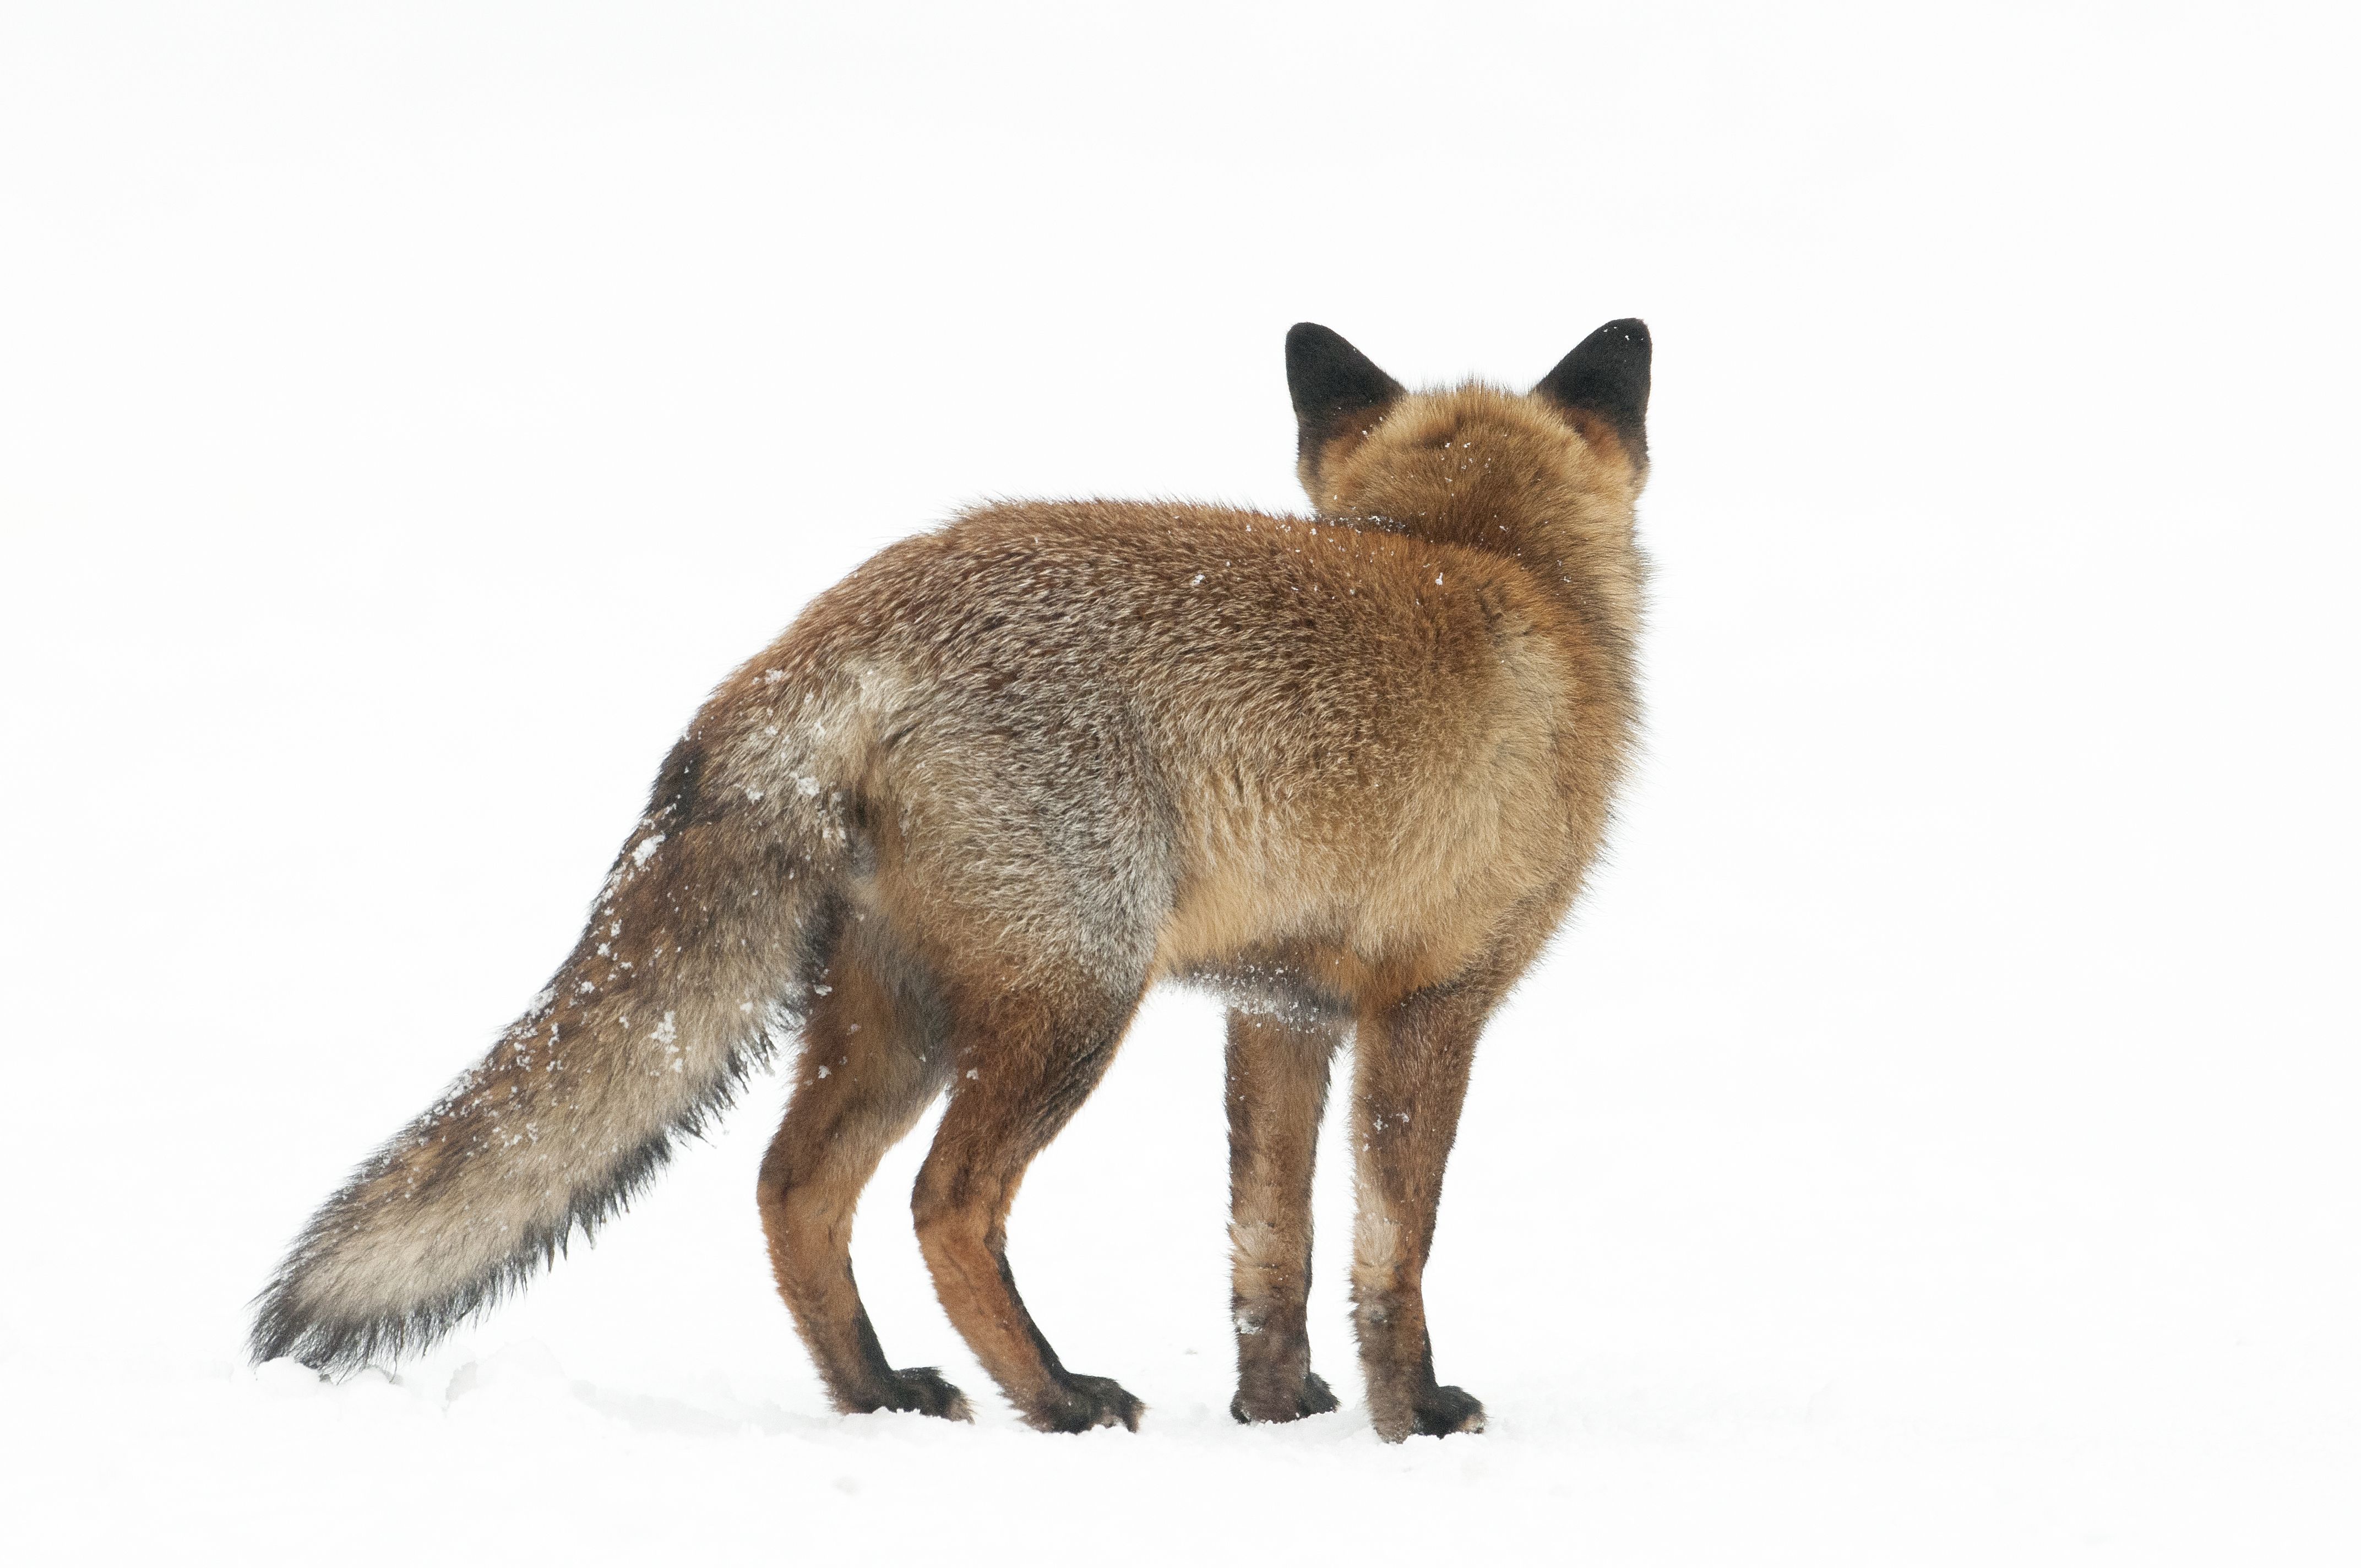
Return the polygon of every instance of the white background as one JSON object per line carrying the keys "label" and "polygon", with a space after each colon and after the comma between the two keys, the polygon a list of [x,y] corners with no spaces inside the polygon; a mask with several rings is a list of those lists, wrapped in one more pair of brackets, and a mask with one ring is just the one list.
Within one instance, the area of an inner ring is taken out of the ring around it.
{"label": "white background", "polygon": [[[2118,6],[138,6],[27,3],[0,12],[0,685],[5,850],[0,1529],[38,1560],[1431,1560],[1647,1563],[2350,1562],[2361,1386],[2355,886],[2355,36],[2336,7]],[[1440,1370],[1488,1401],[1489,1433],[1385,1449],[1368,1432],[1343,1310],[1345,1192],[1333,1117],[1322,1180],[1314,1354],[1347,1409],[1285,1430],[1232,1425],[1217,1011],[1160,996],[1016,1212],[1013,1262],[1069,1365],[1120,1377],[1153,1407],[1144,1431],[1049,1440],[1016,1426],[933,1302],[903,1203],[924,1135],[889,1160],[863,1212],[856,1259],[890,1355],[941,1365],[984,1406],[977,1427],[830,1414],[765,1277],[751,1181],[782,1087],[769,1078],[623,1222],[429,1359],[335,1386],[240,1361],[244,1304],[314,1202],[489,1042],[558,960],[665,747],[708,688],[868,553],[981,497],[1149,493],[1298,508],[1279,344],[1298,318],[1336,326],[1400,378],[1531,381],[1599,321],[1636,313],[1655,331],[1649,754],[1576,920],[1487,1037],[1429,1283]]]}

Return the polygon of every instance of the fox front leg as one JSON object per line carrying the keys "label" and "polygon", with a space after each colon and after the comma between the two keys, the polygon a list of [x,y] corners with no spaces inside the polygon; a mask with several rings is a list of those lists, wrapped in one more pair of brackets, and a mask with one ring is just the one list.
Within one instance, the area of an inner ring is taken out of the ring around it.
{"label": "fox front leg", "polygon": [[1363,1014],[1356,1036],[1353,1134],[1358,1201],[1353,1273],[1354,1316],[1373,1426],[1386,1441],[1484,1430],[1482,1404],[1463,1389],[1436,1383],[1422,1298],[1422,1277],[1433,1238],[1443,1175],[1460,1114],[1477,1037],[1493,1000],[1488,990],[1455,985],[1428,989]]}
{"label": "fox front leg", "polygon": [[1333,1060],[1345,1033],[1341,1024],[1320,1019],[1297,1020],[1235,1010],[1229,1014],[1226,1065],[1234,1266],[1233,1313],[1237,1338],[1238,1386],[1230,1411],[1241,1422],[1289,1421],[1338,1408],[1329,1386],[1311,1369],[1305,1311],[1312,1241],[1311,1202],[1315,1148]]}

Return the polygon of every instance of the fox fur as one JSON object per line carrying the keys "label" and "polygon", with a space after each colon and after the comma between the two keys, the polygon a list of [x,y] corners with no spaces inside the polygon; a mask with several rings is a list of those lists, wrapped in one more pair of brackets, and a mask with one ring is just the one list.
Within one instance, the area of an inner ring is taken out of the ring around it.
{"label": "fox fur", "polygon": [[1481,1025],[1559,925],[1598,849],[1634,735],[1642,569],[1632,518],[1645,474],[1651,339],[1640,322],[1602,326],[1527,395],[1474,383],[1411,393],[1325,327],[1294,327],[1286,353],[1310,516],[1113,500],[990,505],[887,549],[833,588],[711,696],[668,756],[569,959],[487,1056],[360,1168],[304,1229],[258,1300],[250,1350],[335,1371],[422,1348],[620,1208],[756,1067],[793,1046],[792,1095],[760,1175],[758,1201],[779,1288],[838,1408],[968,1415],[966,1397],[930,1368],[895,1369],[878,1345],[848,1263],[853,1205],[883,1155],[939,1097],[950,1100],[912,1200],[922,1249],[947,1312],[1016,1410],[1043,1431],[1138,1424],[1141,1403],[1112,1380],[1068,1372],[1025,1310],[1005,1256],[1005,1221],[1024,1171],[1096,1084],[1146,991],[1162,980],[1204,984],[1226,994],[1238,1420],[1281,1420],[1335,1408],[1304,1337],[1312,1149],[1337,1047],[1352,1036],[1358,1218],[1353,1238],[1354,1314],[1372,1421],[1384,1437],[1481,1430],[1482,1405],[1434,1378],[1421,1292],[1441,1185]]}

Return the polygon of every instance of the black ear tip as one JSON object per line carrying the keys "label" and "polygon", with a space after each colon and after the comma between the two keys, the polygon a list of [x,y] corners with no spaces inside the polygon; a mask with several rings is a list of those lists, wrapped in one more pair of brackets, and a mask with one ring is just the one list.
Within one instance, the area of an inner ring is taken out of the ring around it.
{"label": "black ear tip", "polygon": [[1286,347],[1290,355],[1319,349],[1328,349],[1345,343],[1341,335],[1322,324],[1307,321],[1294,323],[1286,334]]}
{"label": "black ear tip", "polygon": [[1605,323],[1592,334],[1593,340],[1604,340],[1643,351],[1653,350],[1652,335],[1644,321],[1637,318],[1625,318]]}
{"label": "black ear tip", "polygon": [[1285,356],[1290,385],[1300,400],[1308,396],[1323,401],[1376,401],[1400,393],[1400,388],[1354,345],[1335,332],[1316,323],[1301,322],[1292,326],[1287,334]]}

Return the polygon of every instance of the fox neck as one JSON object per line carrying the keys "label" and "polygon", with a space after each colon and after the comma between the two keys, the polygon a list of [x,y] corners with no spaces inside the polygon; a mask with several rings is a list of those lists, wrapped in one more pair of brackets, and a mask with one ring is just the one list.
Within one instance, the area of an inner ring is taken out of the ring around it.
{"label": "fox neck", "polygon": [[1364,442],[1339,444],[1316,478],[1316,510],[1325,521],[1371,526],[1509,558],[1590,623],[1626,645],[1637,630],[1642,566],[1633,538],[1633,508],[1644,477],[1610,437],[1597,443],[1519,400],[1480,387],[1405,400]]}

